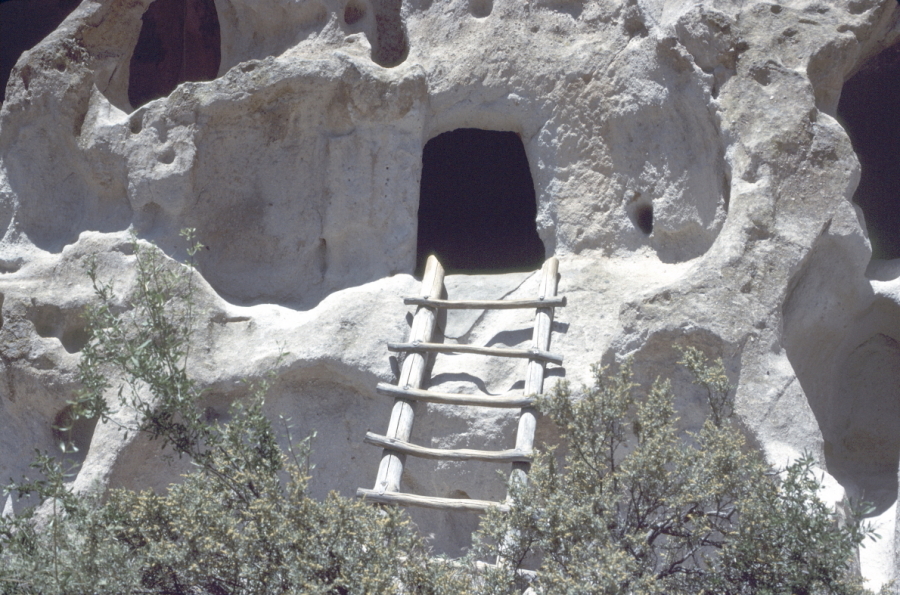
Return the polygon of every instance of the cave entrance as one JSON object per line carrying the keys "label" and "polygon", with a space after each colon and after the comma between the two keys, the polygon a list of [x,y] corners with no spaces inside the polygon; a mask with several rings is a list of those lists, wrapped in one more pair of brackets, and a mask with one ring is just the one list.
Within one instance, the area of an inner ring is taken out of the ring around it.
{"label": "cave entrance", "polygon": [[534,187],[522,141],[517,133],[469,129],[456,129],[433,138],[424,146],[423,165],[418,215],[417,274],[421,274],[428,255],[436,254],[448,273],[490,273],[537,270],[544,261],[544,248],[536,229],[536,203]]}
{"label": "cave entrance", "polygon": [[872,259],[889,259],[900,258],[900,116],[900,44],[896,44],[872,58],[852,77],[846,81],[843,87],[837,113],[839,119],[848,133],[861,164],[861,179],[853,200],[863,211],[873,252]]}
{"label": "cave entrance", "polygon": [[181,83],[192,81],[208,81],[216,78],[221,62],[220,28],[214,0],[154,0],[143,15],[140,33],[130,63],[128,98],[132,108],[137,108],[156,98],[167,96]]}

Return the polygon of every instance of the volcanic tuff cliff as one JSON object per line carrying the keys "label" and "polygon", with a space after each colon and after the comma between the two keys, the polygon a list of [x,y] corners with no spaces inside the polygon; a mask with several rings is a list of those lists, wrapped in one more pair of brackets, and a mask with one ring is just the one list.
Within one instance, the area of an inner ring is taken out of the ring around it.
{"label": "volcanic tuff cliff", "polygon": [[[301,435],[315,430],[315,491],[349,494],[373,482],[379,451],[361,443],[366,430],[383,431],[391,405],[373,386],[394,376],[384,342],[405,340],[409,324],[400,297],[415,292],[417,253],[436,248],[460,273],[492,266],[470,255],[509,253],[511,273],[448,276],[448,293],[455,298],[533,297],[539,280],[528,270],[545,255],[557,255],[568,307],[558,311],[551,346],[566,359],[550,376],[585,381],[592,363],[633,357],[640,381],[672,375],[686,426],[697,424],[702,395],[675,366],[678,345],[694,345],[723,360],[736,388],[736,413],[774,465],[812,451],[827,472],[829,499],[861,495],[875,502],[883,540],[862,550],[862,570],[876,584],[892,577],[900,558],[900,533],[895,532],[900,430],[900,262],[896,181],[900,174],[900,50],[896,0],[218,0],[85,0],[57,26],[74,3],[61,2],[38,23],[21,0],[0,3],[1,75],[9,77],[0,114],[0,298],[0,477],[21,476],[35,448],[54,448],[54,425],[65,415],[85,334],[80,312],[93,296],[82,263],[97,253],[101,277],[114,279],[125,304],[134,276],[129,230],[179,261],[186,256],[177,231],[194,226],[207,248],[198,257],[205,310],[196,337],[194,370],[209,392],[210,415],[219,415],[286,349],[267,408],[293,417]],[[75,485],[162,486],[178,475],[137,437],[87,423],[73,428],[83,466]],[[420,444],[477,448],[509,448],[517,414],[421,405],[412,439]],[[406,472],[407,486],[431,495],[499,499],[505,490],[492,465],[413,462]],[[505,391],[521,380],[523,365],[461,355],[440,358],[431,374],[438,389]],[[442,326],[444,341],[517,346],[530,340],[530,313],[452,314]],[[416,511],[415,518],[445,552],[465,547],[475,517]],[[458,195],[434,198],[428,189],[452,186],[454,155],[473,155],[484,197],[461,181]],[[525,197],[496,208],[490,202],[513,186]],[[454,205],[463,200],[475,220],[454,219]],[[538,444],[553,432],[540,426]]]}

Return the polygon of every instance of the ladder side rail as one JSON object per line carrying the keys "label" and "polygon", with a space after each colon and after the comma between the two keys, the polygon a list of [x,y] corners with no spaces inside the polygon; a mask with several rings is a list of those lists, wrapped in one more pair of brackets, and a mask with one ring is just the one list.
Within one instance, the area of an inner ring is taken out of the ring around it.
{"label": "ladder side rail", "polygon": [[[532,452],[536,427],[536,409],[532,406],[522,408],[517,431],[515,451]],[[554,309],[549,307],[536,309],[532,345],[533,350],[545,352],[549,348]],[[526,395],[542,394],[546,362],[533,358],[528,362],[524,391]],[[539,298],[544,299],[556,296],[558,285],[558,258],[552,257],[545,262],[539,294]],[[512,466],[511,481],[525,481],[525,476],[530,466],[529,462],[515,462]]]}
{"label": "ladder side rail", "polygon": [[[384,448],[374,488],[379,493],[399,491],[405,456],[406,455]],[[397,397],[394,404],[386,437],[404,441],[408,440],[411,433],[414,416],[413,406],[410,400]],[[421,388],[426,366],[427,353],[409,353],[404,361],[398,383],[399,387],[416,389]],[[422,296],[429,299],[439,299],[443,291],[444,269],[436,257],[432,255],[428,258],[422,283]],[[410,342],[430,341],[434,330],[437,312],[434,308],[420,306],[415,314],[410,334]]]}

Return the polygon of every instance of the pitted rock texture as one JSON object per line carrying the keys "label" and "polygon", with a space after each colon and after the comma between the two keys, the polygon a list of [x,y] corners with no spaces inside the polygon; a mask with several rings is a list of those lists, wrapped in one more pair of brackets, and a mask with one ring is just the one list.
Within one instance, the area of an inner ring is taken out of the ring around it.
{"label": "pitted rock texture", "polygon": [[[23,473],[33,449],[54,447],[54,420],[64,418],[85,333],[79,314],[92,297],[82,263],[93,253],[126,300],[135,274],[127,233],[158,244],[174,261],[186,257],[177,231],[194,226],[206,247],[198,256],[204,311],[193,351],[197,378],[208,388],[211,419],[247,393],[241,380],[277,371],[268,410],[295,418],[298,436],[317,430],[315,490],[350,494],[373,483],[379,451],[361,443],[366,430],[382,432],[391,406],[373,390],[395,374],[384,343],[405,340],[409,328],[401,297],[415,292],[423,150],[429,140],[457,128],[512,132],[521,139],[534,187],[534,228],[546,255],[557,255],[568,307],[557,311],[551,348],[566,359],[548,378],[588,381],[591,363],[633,359],[641,382],[672,375],[685,427],[700,423],[703,395],[676,366],[678,346],[693,345],[724,361],[736,389],[736,414],[775,466],[809,450],[819,459],[832,501],[846,495],[874,500],[883,540],[861,551],[861,566],[872,587],[899,575],[900,533],[895,534],[900,386],[900,264],[873,253],[867,226],[884,228],[885,196],[859,195],[882,164],[865,131],[879,128],[866,114],[891,114],[865,93],[893,63],[900,11],[895,0],[804,0],[727,2],[715,0],[299,0],[217,0],[201,22],[209,25],[197,51],[186,51],[201,25],[186,22],[172,37],[184,48],[177,68],[141,46],[144,26],[172,1],[85,0],[52,34],[22,55],[11,72],[0,114],[0,293],[2,300],[0,407],[0,476]],[[178,476],[142,444],[102,425],[72,429],[86,445],[76,485],[164,486]],[[416,443],[451,447],[510,448],[514,439],[515,413],[421,405],[414,428]],[[501,499],[505,488],[490,465],[411,462],[403,479],[408,490],[439,496]],[[501,392],[520,386],[525,364],[459,354],[435,360],[432,388]],[[531,313],[452,313],[440,325],[443,340],[524,347],[530,339]],[[451,298],[534,297],[538,275],[522,273],[447,277]],[[439,550],[455,553],[467,545],[473,517],[416,511],[414,517]],[[179,73],[171,93],[139,68],[160,58],[154,75]],[[537,443],[556,440],[544,422]],[[215,20],[221,46],[209,47]],[[153,100],[140,84],[168,94]]]}

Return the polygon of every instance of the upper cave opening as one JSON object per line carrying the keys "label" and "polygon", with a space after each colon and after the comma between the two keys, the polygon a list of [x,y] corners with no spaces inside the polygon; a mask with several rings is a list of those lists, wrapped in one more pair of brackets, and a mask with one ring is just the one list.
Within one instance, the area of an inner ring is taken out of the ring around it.
{"label": "upper cave opening", "polygon": [[0,0],[0,105],[4,101],[6,86],[12,69],[22,53],[30,49],[56,29],[69,14],[80,4],[80,0]]}
{"label": "upper cave opening", "polygon": [[432,138],[424,147],[419,209],[418,214],[417,273],[421,274],[428,255],[434,253],[449,273],[505,272],[534,270],[540,267],[544,259],[544,246],[537,233],[535,191],[524,147],[518,133],[474,129],[457,129]]}
{"label": "upper cave opening", "polygon": [[861,165],[861,179],[853,199],[863,211],[873,252],[872,259],[889,259],[900,258],[900,116],[900,44],[895,44],[869,60],[843,86],[837,114],[848,133]]}
{"label": "upper cave opening", "polygon": [[216,78],[220,65],[221,53],[220,27],[214,0],[153,0],[142,17],[142,27],[130,63],[128,99],[133,108],[139,107],[154,99],[168,95],[181,83],[192,81],[207,81]]}

